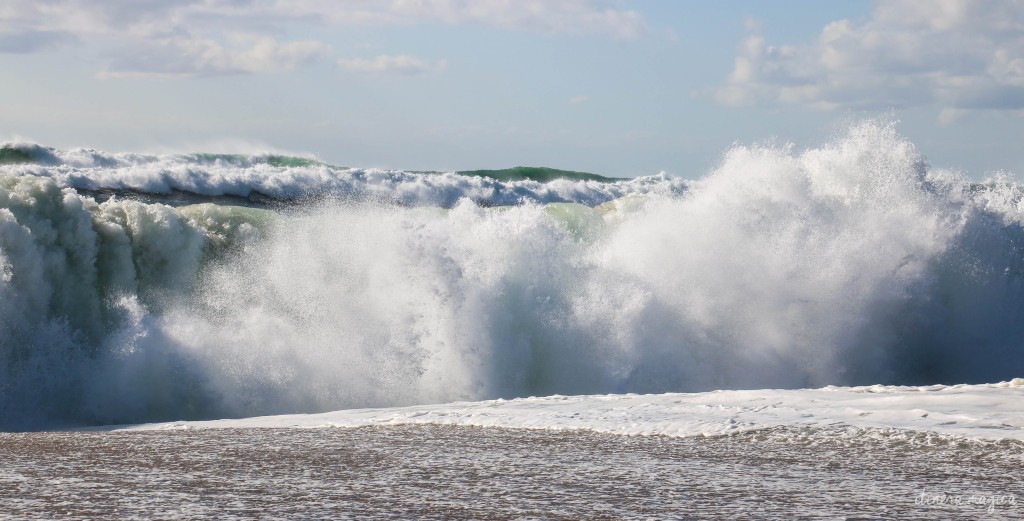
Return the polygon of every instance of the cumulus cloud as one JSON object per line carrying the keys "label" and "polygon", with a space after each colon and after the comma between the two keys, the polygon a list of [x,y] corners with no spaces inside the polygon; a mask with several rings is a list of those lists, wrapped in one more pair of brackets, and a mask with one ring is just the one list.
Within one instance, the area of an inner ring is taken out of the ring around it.
{"label": "cumulus cloud", "polygon": [[576,95],[578,96],[573,96],[568,99],[569,104],[581,104],[586,102],[589,100],[589,96],[583,95]]}
{"label": "cumulus cloud", "polygon": [[948,122],[971,110],[1024,110],[1024,0],[882,0],[876,5],[869,19],[862,23],[842,19],[825,25],[815,42],[797,45],[773,45],[757,34],[749,35],[738,48],[733,71],[715,93],[717,101],[730,106],[798,104],[824,109],[842,108],[871,109],[937,105],[942,109],[941,121]]}
{"label": "cumulus cloud", "polygon": [[[289,28],[306,26],[407,25],[426,23],[487,25],[503,29],[572,34],[594,33],[627,40],[642,35],[645,29],[642,17],[634,11],[614,8],[613,0],[5,0],[0,3],[0,53],[28,53],[57,48],[72,43],[97,49],[110,60],[102,76],[180,77],[263,72],[288,69],[323,57],[330,52],[322,42],[276,40]],[[337,63],[344,69],[416,74],[436,69],[440,66],[403,55],[378,57],[371,60],[342,60]]]}
{"label": "cumulus cloud", "polygon": [[408,55],[380,55],[371,59],[341,59],[337,60],[338,67],[351,72],[371,74],[390,74],[406,76],[413,76],[441,70],[447,65],[444,61],[433,63]]}

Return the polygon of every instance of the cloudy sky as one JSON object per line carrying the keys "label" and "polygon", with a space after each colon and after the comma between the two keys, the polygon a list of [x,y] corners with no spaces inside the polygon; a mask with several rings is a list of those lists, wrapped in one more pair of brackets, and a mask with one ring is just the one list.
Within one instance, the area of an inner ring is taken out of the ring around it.
{"label": "cloudy sky", "polygon": [[1024,0],[755,1],[587,0],[0,0],[0,95],[0,140],[22,139],[62,148],[85,146],[114,151],[191,151],[250,152],[259,149],[312,153],[335,164],[416,169],[459,169],[544,165],[626,177],[659,172],[695,178],[712,168],[730,144],[772,140],[819,146],[853,120],[876,117],[898,118],[899,127],[935,165],[961,169],[978,178],[999,169],[1024,174]]}

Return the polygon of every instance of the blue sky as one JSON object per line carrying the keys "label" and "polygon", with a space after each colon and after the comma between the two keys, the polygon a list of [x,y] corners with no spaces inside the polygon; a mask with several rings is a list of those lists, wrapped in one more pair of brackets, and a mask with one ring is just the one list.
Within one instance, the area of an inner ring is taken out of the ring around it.
{"label": "blue sky", "polygon": [[260,149],[312,153],[335,164],[413,169],[462,169],[544,165],[624,177],[665,172],[695,178],[712,169],[729,145],[775,139],[810,148],[828,141],[850,120],[891,115],[902,122],[899,127],[936,166],[959,168],[978,178],[998,169],[1024,174],[1024,1],[953,0],[737,2],[574,0],[97,0],[91,1],[5,0],[0,4],[0,63],[4,72],[0,136],[64,148],[83,146],[113,151],[189,151],[252,152]]}

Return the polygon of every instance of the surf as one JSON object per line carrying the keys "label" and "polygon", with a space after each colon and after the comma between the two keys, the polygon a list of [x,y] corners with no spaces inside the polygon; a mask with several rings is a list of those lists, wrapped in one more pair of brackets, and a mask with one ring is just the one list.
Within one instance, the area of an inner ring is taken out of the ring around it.
{"label": "surf", "polygon": [[689,182],[663,175],[624,180],[514,170],[501,180],[484,173],[427,173],[353,169],[259,156],[152,156],[7,145],[0,176],[0,428],[17,428],[206,419],[559,394],[642,393],[881,384],[914,385],[997,382],[1024,375],[1024,309],[1020,183],[999,177],[980,182],[932,165],[888,122],[866,121],[822,146],[800,150],[791,145],[736,145],[705,177]]}

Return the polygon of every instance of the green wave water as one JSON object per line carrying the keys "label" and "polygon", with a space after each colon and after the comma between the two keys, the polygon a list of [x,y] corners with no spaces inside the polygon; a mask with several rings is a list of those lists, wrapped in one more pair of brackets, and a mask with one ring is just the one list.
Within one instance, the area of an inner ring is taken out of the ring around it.
{"label": "green wave water", "polygon": [[621,180],[621,178],[614,178],[586,172],[573,171],[544,167],[532,167],[519,166],[511,168],[492,170],[479,170],[457,171],[459,175],[486,177],[505,182],[511,181],[530,180],[545,183],[561,179],[582,181],[611,182]]}
{"label": "green wave water", "polygon": [[21,164],[32,163],[36,161],[32,153],[24,148],[10,145],[5,145],[0,148],[0,165]]}

